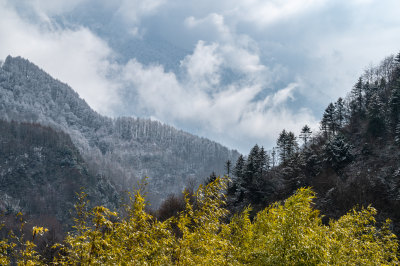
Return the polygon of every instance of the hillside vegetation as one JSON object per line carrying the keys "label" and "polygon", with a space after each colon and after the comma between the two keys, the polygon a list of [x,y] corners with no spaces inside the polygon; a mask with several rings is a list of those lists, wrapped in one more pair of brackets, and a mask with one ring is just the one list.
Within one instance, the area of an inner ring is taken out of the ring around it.
{"label": "hillside vegetation", "polygon": [[133,187],[140,180],[145,177],[149,177],[148,197],[155,208],[168,194],[181,192],[189,181],[199,185],[206,176],[213,171],[219,174],[223,174],[223,165],[226,160],[236,160],[239,156],[238,152],[230,150],[223,146],[207,139],[198,137],[157,121],[142,118],[124,117],[111,118],[103,116],[96,112],[69,86],[53,78],[31,62],[20,57],[14,57],[8,56],[0,69],[0,120],[35,123],[51,127],[68,134],[90,170],[97,175],[104,176],[116,185],[117,190],[121,191]]}
{"label": "hillside vegetation", "polygon": [[73,223],[71,212],[76,200],[75,193],[84,188],[90,201],[90,206],[103,205],[115,210],[120,204],[120,196],[114,185],[107,179],[90,171],[68,135],[38,124],[9,122],[0,120],[0,210],[5,226],[0,232],[1,237],[6,236],[10,229],[14,230],[18,228],[15,215],[21,212],[31,223],[49,228],[52,234],[52,241],[59,241],[63,239],[65,231],[70,229]]}
{"label": "hillside vegetation", "polygon": [[44,228],[34,227],[32,231],[32,238],[24,242],[17,237],[0,241],[0,262],[4,264],[9,263],[12,258],[20,263],[36,265],[54,263],[64,265],[177,265],[315,265],[320,264],[329,265],[360,264],[398,264],[397,251],[398,247],[397,238],[389,229],[389,220],[380,227],[376,227],[374,216],[377,211],[371,207],[351,211],[337,220],[324,225],[318,211],[311,206],[315,194],[309,189],[301,189],[282,203],[275,203],[258,213],[252,221],[249,217],[249,208],[238,214],[228,222],[224,222],[228,213],[224,207],[224,192],[227,180],[217,178],[206,186],[201,186],[195,193],[195,202],[191,203],[187,196],[185,209],[176,216],[162,222],[156,219],[145,211],[145,201],[139,189],[133,197],[131,204],[127,205],[124,213],[117,213],[100,206],[87,211],[84,194],[80,194],[80,200],[76,205],[77,215],[75,221],[75,230],[68,235],[63,243],[54,246],[53,256],[46,258],[37,253],[35,241],[48,232]]}
{"label": "hillside vegetation", "polygon": [[388,217],[392,218],[395,232],[400,234],[400,82],[400,54],[386,58],[377,66],[368,68],[363,76],[359,78],[347,96],[329,104],[323,114],[319,131],[313,132],[306,124],[297,138],[293,132],[283,130],[279,135],[276,146],[270,151],[266,151],[255,144],[247,157],[240,157],[232,167],[232,181],[228,189],[229,208],[235,213],[250,204],[256,210],[260,210],[274,201],[285,199],[300,187],[310,186],[317,194],[315,204],[325,216],[324,222],[328,222],[328,218],[339,218],[354,206],[374,206],[378,211],[377,219],[382,222]]}
{"label": "hillside vegetation", "polygon": [[43,264],[69,264],[90,265],[94,264],[151,265],[361,265],[367,264],[398,265],[399,248],[396,234],[400,229],[400,54],[383,59],[380,65],[367,69],[364,75],[358,79],[348,96],[328,105],[322,117],[319,130],[313,133],[306,124],[298,137],[292,132],[283,129],[277,140],[277,145],[270,152],[255,144],[248,156],[239,156],[234,165],[229,159],[225,164],[227,177],[220,178],[214,173],[195,191],[187,190],[181,195],[170,195],[161,205],[157,211],[147,211],[146,206],[145,191],[142,187],[130,195],[130,202],[117,212],[102,205],[92,208],[86,202],[87,195],[81,192],[75,205],[74,225],[63,241],[53,244],[48,237],[49,232],[43,227],[27,226],[21,215],[17,215],[20,226],[0,241],[0,263]]}

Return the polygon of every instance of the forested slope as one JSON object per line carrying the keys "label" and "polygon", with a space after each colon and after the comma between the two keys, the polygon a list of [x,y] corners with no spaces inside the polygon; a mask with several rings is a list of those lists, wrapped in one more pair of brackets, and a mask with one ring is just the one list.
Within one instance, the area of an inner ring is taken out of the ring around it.
{"label": "forested slope", "polygon": [[[0,240],[0,262],[7,263],[13,260],[20,263],[97,264],[112,264],[197,265],[202,264],[299,265],[363,265],[375,264],[398,265],[398,239],[391,231],[399,232],[400,162],[400,55],[385,58],[379,66],[369,69],[356,83],[348,96],[328,105],[323,115],[319,130],[313,133],[306,124],[302,129],[298,139],[293,132],[282,130],[277,140],[277,145],[270,152],[255,144],[247,157],[240,156],[233,167],[226,162],[228,177],[219,179],[214,173],[207,179],[205,186],[200,186],[197,191],[188,191],[181,197],[170,197],[161,206],[160,210],[151,214],[147,211],[143,190],[136,191],[123,211],[114,212],[103,206],[98,206],[88,211],[85,195],[81,193],[80,199],[75,205],[76,212],[75,227],[61,243],[43,248],[40,244],[48,232],[42,227],[33,227],[27,232],[33,237],[27,241],[18,235]],[[135,131],[129,126],[126,132],[129,140]]]}
{"label": "forested slope", "polygon": [[69,135],[90,169],[96,173],[111,179],[122,190],[132,187],[143,177],[148,176],[149,197],[155,206],[170,193],[180,192],[188,182],[201,183],[203,179],[213,171],[223,175],[225,160],[236,160],[238,153],[210,140],[192,135],[156,121],[147,119],[123,117],[119,118],[109,118],[101,115],[92,110],[69,86],[54,79],[29,61],[22,58],[8,56],[0,70],[0,118],[10,121],[31,122],[49,126],[65,132]]}
{"label": "forested slope", "polygon": [[256,209],[263,208],[275,200],[285,199],[300,187],[310,186],[317,192],[316,205],[326,217],[324,221],[341,216],[355,205],[364,206],[372,205],[378,209],[377,219],[382,222],[388,217],[392,218],[396,234],[400,232],[400,65],[400,55],[386,57],[379,65],[367,69],[357,81],[347,96],[329,104],[322,116],[319,130],[312,132],[308,126],[303,127],[299,136],[283,129],[277,140],[277,146],[270,151],[265,151],[256,145],[247,157],[240,157],[233,169],[232,182],[228,190],[230,210],[237,211],[250,204]]}
{"label": "forested slope", "polygon": [[72,216],[71,212],[76,201],[76,194],[83,190],[87,193],[92,206],[97,205],[103,205],[115,210],[119,206],[120,196],[112,183],[103,177],[89,172],[87,166],[67,134],[37,124],[10,122],[0,120],[0,212],[7,216],[13,217],[19,212],[48,226],[55,222],[65,229],[72,225]]}

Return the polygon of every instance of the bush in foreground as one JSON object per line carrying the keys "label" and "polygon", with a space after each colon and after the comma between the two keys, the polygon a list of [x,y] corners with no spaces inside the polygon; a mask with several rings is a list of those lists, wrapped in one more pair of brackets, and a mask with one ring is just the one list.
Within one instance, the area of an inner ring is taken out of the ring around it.
{"label": "bush in foreground", "polygon": [[[231,265],[249,264],[254,265],[314,265],[321,264],[328,265],[357,264],[398,264],[398,244],[396,236],[389,230],[390,220],[378,228],[375,221],[376,210],[371,207],[351,211],[336,221],[332,221],[327,225],[323,225],[318,210],[313,209],[312,202],[315,195],[311,189],[307,188],[300,189],[283,203],[275,203],[257,214],[252,221],[249,216],[249,208],[232,218],[229,223],[225,222],[228,213],[224,206],[226,178],[218,178],[206,186],[201,186],[196,193],[196,202],[192,203],[186,196],[186,208],[176,216],[160,222],[145,211],[145,200],[140,190],[131,197],[131,204],[127,207],[124,217],[103,207],[96,207],[90,211],[86,211],[85,194],[80,194],[80,199],[76,206],[77,213],[74,231],[69,233],[64,242],[54,247],[60,250],[52,262],[56,264],[103,265],[113,264],[134,265]],[[38,265],[44,262],[35,251],[33,241],[21,242],[19,252],[10,250],[15,246],[12,240],[4,239],[0,243],[0,263],[7,264],[12,256],[24,264]],[[36,228],[33,233],[42,234],[45,230]]]}

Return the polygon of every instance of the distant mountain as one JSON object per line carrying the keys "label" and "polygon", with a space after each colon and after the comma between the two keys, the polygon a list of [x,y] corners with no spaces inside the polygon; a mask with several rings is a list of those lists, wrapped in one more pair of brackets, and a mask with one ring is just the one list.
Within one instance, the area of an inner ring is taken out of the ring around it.
{"label": "distant mountain", "polygon": [[23,58],[8,56],[0,70],[0,118],[9,121],[29,122],[42,124],[64,132],[68,134],[86,162],[90,170],[115,182],[120,190],[130,189],[140,179],[148,175],[148,195],[154,206],[169,194],[181,191],[188,182],[198,184],[213,171],[219,174],[224,174],[224,163],[228,160],[236,160],[239,156],[238,152],[230,150],[213,141],[195,136],[159,122],[146,119],[125,117],[113,119],[101,115],[97,113],[67,85],[56,80],[36,66]]}
{"label": "distant mountain", "polygon": [[0,120],[0,212],[12,216],[19,212],[34,218],[40,217],[48,222],[54,218],[63,225],[72,225],[71,213],[77,200],[76,193],[83,189],[87,194],[91,204],[108,206],[112,209],[117,209],[119,199],[117,191],[110,181],[98,175],[89,172],[85,163],[67,134],[37,124],[10,122]]}

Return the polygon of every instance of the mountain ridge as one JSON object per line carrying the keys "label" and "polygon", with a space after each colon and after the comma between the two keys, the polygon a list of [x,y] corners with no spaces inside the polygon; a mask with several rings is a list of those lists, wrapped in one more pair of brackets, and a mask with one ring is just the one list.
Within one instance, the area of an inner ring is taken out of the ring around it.
{"label": "mountain ridge", "polygon": [[134,185],[145,176],[149,176],[149,198],[155,206],[170,193],[180,192],[189,181],[199,184],[213,171],[219,174],[224,174],[224,163],[228,160],[235,160],[240,155],[237,151],[229,149],[213,141],[199,137],[159,122],[148,119],[123,117],[111,118],[98,114],[74,91],[67,85],[55,79],[28,60],[18,57],[8,56],[2,66],[0,72],[0,118],[10,121],[29,122],[42,124],[68,133],[91,169],[97,169],[98,173],[109,177],[119,185],[121,190]]}

